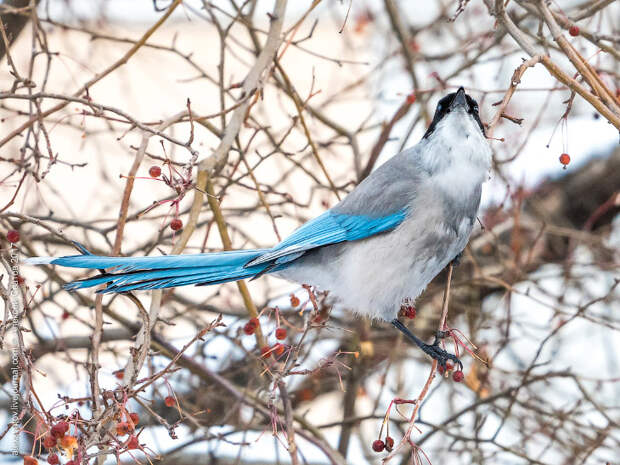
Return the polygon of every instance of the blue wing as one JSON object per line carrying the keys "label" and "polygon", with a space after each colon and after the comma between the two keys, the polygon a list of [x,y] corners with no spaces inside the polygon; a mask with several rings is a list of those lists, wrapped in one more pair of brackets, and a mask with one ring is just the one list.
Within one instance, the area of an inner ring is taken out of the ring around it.
{"label": "blue wing", "polygon": [[394,213],[378,217],[340,213],[330,210],[303,225],[287,238],[265,253],[247,263],[246,267],[267,263],[279,265],[289,262],[301,256],[304,252],[315,248],[337,243],[362,239],[396,228],[404,219],[407,212],[405,208]]}

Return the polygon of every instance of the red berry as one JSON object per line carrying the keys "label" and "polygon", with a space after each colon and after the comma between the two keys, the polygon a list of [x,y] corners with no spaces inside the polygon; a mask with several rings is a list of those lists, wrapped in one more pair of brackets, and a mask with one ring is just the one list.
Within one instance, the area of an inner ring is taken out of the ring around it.
{"label": "red berry", "polygon": [[562,153],[559,158],[560,163],[566,167],[570,162],[570,156],[566,153]]}
{"label": "red berry", "polygon": [[123,380],[124,378],[124,370],[118,370],[114,372],[114,376],[119,380]]}
{"label": "red berry", "polygon": [[569,34],[574,37],[578,36],[580,32],[580,28],[576,25],[574,25],[569,28]]}
{"label": "red berry", "polygon": [[389,451],[391,452],[393,448],[394,444],[394,440],[392,437],[388,436],[387,435],[385,442],[385,448]]}
{"label": "red berry", "polygon": [[293,294],[291,294],[290,299],[290,303],[293,308],[295,308],[300,305],[300,299],[296,296]]}
{"label": "red berry", "polygon": [[263,358],[267,358],[271,356],[271,352],[272,352],[271,348],[267,346],[265,346],[260,349],[261,354],[262,359]]}
{"label": "red berry", "polygon": [[181,219],[176,218],[172,220],[170,224],[170,228],[174,231],[178,231],[179,230],[183,227],[183,223]]}
{"label": "red berry", "polygon": [[174,397],[172,396],[167,396],[164,401],[166,406],[169,407],[173,407],[175,404],[176,403]]}
{"label": "red berry", "polygon": [[284,328],[277,328],[275,332],[275,335],[276,339],[281,340],[285,339],[287,335],[287,330]]}
{"label": "red berry", "polygon": [[63,319],[61,320],[66,320],[70,317],[70,313],[66,310],[64,310],[61,317]]}
{"label": "red berry", "polygon": [[161,174],[161,168],[158,166],[151,166],[149,170],[149,175],[154,178],[158,178]]}
{"label": "red berry", "polygon": [[62,438],[68,430],[69,429],[69,425],[66,421],[62,421],[52,426],[50,433],[54,438]]}
{"label": "red berry", "polygon": [[460,370],[458,370],[454,372],[452,377],[455,382],[459,382],[463,381],[464,377],[464,373]]}
{"label": "red berry", "polygon": [[129,416],[134,426],[138,425],[139,421],[140,421],[139,416],[137,413],[130,413]]}
{"label": "red berry", "polygon": [[30,456],[24,456],[24,465],[37,465],[38,463],[38,462],[34,457]]}
{"label": "red berry", "polygon": [[57,454],[55,453],[53,453],[47,456],[47,462],[51,465],[58,465],[60,462]]}
{"label": "red berry", "polygon": [[406,100],[407,104],[411,105],[412,104],[416,101],[416,95],[413,91],[411,94],[407,95]]}
{"label": "red berry", "polygon": [[280,343],[276,343],[272,348],[274,353],[278,356],[279,356],[283,354],[285,350],[285,346],[284,345]]}
{"label": "red berry", "polygon": [[131,436],[128,441],[127,445],[127,449],[137,449],[139,448],[139,444],[138,440],[136,436]]}
{"label": "red berry", "polygon": [[9,230],[6,235],[7,240],[11,243],[17,243],[20,239],[20,233],[16,230]]}
{"label": "red berry", "polygon": [[19,285],[20,285],[24,284],[25,280],[21,275],[18,275],[16,278],[16,280],[18,284]]}
{"label": "red berry", "polygon": [[372,443],[372,449],[376,452],[382,452],[385,448],[385,444],[382,440],[378,439]]}
{"label": "red berry", "polygon": [[253,324],[250,322],[249,322],[245,324],[243,330],[246,335],[251,335],[255,332],[257,327]]}
{"label": "red berry", "polygon": [[50,434],[47,434],[44,439],[43,444],[46,449],[50,449],[56,446],[56,438]]}
{"label": "red berry", "polygon": [[116,426],[116,434],[119,436],[123,436],[127,434],[128,434],[128,432],[132,430],[127,422],[118,422]]}

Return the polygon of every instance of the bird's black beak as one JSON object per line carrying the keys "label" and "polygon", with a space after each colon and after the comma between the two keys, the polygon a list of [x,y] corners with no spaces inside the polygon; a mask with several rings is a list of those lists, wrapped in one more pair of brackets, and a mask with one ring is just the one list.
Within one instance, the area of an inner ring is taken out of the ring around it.
{"label": "bird's black beak", "polygon": [[468,106],[466,95],[465,91],[463,87],[460,87],[457,92],[450,105],[450,109],[455,109],[459,107],[467,108]]}

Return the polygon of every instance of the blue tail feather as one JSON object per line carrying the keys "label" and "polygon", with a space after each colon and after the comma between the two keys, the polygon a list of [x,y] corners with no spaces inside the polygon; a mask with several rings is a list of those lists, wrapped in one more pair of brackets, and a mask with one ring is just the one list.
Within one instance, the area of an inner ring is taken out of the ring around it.
{"label": "blue tail feather", "polygon": [[244,266],[250,261],[265,253],[265,250],[241,250],[206,254],[186,255],[174,255],[155,257],[113,257],[90,255],[81,255],[61,257],[51,260],[49,263],[67,267],[95,269],[111,269],[111,271],[97,276],[71,282],[65,285],[66,290],[74,290],[107,284],[106,288],[98,290],[99,293],[117,293],[138,290],[156,289],[183,286],[192,284],[205,285],[235,281],[253,277],[273,268],[268,264]]}

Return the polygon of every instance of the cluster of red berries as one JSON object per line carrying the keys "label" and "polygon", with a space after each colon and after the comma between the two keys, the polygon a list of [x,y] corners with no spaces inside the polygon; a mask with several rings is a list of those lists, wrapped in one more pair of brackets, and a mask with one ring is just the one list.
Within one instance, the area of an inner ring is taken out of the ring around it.
{"label": "cluster of red berries", "polygon": [[375,440],[372,444],[372,448],[375,452],[379,453],[383,451],[384,449],[390,452],[393,450],[394,442],[393,438],[389,436],[387,436],[385,442],[383,440],[379,439]]}
{"label": "cluster of red berries", "polygon": [[[43,445],[46,449],[51,450],[59,445],[65,448],[73,448],[77,443],[76,437],[67,434],[70,428],[69,422],[61,421],[52,426],[49,433],[43,438]],[[47,458],[48,465],[57,465],[60,463],[58,455],[55,453],[50,453]],[[24,459],[24,465],[35,465],[39,462],[31,456],[26,456]],[[70,461],[66,463],[69,465],[75,461]]]}
{"label": "cluster of red berries", "polygon": [[[439,365],[437,369],[438,369],[439,374],[441,375],[454,369],[454,365],[452,363],[448,362],[447,361],[445,368],[441,365]],[[464,374],[462,370],[455,370],[452,375],[452,379],[456,382],[462,382],[464,378]]]}
{"label": "cluster of red berries", "polygon": [[20,234],[19,231],[15,230],[9,230],[6,235],[6,239],[11,243],[15,243],[19,242],[20,238]]}
{"label": "cluster of red berries", "polygon": [[134,431],[140,420],[139,415],[133,412],[128,414],[129,420],[131,421],[122,421],[117,423],[116,428],[116,432],[118,436],[123,436],[133,431]]}
{"label": "cluster of red berries", "polygon": [[249,320],[244,326],[243,330],[246,335],[250,335],[254,334],[257,328],[259,327],[260,323],[258,318],[254,317]]}
{"label": "cluster of red berries", "polygon": [[414,319],[416,317],[417,311],[416,313],[416,309],[413,305],[407,304],[401,306],[401,314],[405,317],[406,317],[410,319]]}

